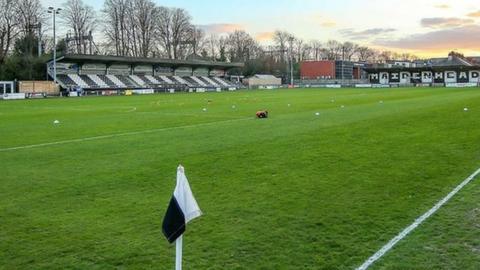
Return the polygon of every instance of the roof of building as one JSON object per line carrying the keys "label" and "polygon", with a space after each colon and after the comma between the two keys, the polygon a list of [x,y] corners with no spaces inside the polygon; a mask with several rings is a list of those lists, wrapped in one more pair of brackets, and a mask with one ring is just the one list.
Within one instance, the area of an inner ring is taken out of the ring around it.
{"label": "roof of building", "polygon": [[464,58],[456,56],[448,56],[450,57],[438,58],[433,58],[425,60],[420,60],[415,62],[419,65],[428,66],[438,67],[447,66],[474,66],[471,62]]}
{"label": "roof of building", "polygon": [[397,60],[391,59],[393,60],[386,60],[387,63],[393,63],[397,62],[406,63],[413,63],[412,61],[408,60]]}
{"label": "roof of building", "polygon": [[465,57],[457,55],[449,55],[448,57],[438,58],[434,58],[423,60],[416,60],[412,62],[416,65],[412,67],[406,67],[399,65],[390,66],[382,65],[372,65],[365,69],[369,72],[373,72],[390,71],[396,72],[403,71],[437,71],[460,70],[476,70],[480,69],[480,57]]}
{"label": "roof of building", "polygon": [[479,64],[480,66],[480,57],[466,57],[466,59],[470,62],[474,64]]}
{"label": "roof of building", "polygon": [[400,71],[412,72],[431,71],[435,72],[459,70],[462,71],[476,70],[480,70],[480,66],[478,65],[464,66],[457,65],[445,66],[430,66],[424,65],[426,66],[408,67],[399,66],[391,67],[371,67],[365,68],[365,71],[370,72],[402,72]]}
{"label": "roof of building", "polygon": [[253,77],[261,79],[279,79],[273,75],[267,74],[254,74],[256,75],[252,76]]}
{"label": "roof of building", "polygon": [[240,63],[216,62],[198,59],[179,60],[177,59],[151,58],[132,57],[120,56],[98,55],[77,55],[69,54],[57,58],[57,62],[69,62],[85,64],[86,63],[120,64],[139,65],[150,65],[172,67],[199,67],[212,68],[227,69],[244,67],[244,63]]}

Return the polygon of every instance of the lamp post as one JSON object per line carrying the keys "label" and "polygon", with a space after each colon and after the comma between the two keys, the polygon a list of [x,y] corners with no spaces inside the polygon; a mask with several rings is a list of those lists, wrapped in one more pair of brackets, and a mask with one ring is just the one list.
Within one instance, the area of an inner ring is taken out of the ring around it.
{"label": "lamp post", "polygon": [[53,55],[53,66],[54,72],[53,70],[54,76],[53,75],[54,83],[57,83],[56,61],[56,49],[57,51],[56,45],[57,47],[56,38],[56,15],[58,15],[62,9],[60,8],[49,7],[47,12],[51,14],[52,14],[53,20],[53,38],[54,42]]}
{"label": "lamp post", "polygon": [[293,70],[293,43],[295,40],[295,38],[293,36],[289,38],[290,46],[290,84],[293,88],[294,85]]}

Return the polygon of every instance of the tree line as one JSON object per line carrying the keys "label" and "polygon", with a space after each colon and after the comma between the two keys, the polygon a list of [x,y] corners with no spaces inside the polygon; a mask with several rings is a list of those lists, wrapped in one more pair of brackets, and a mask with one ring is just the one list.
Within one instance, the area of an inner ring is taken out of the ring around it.
{"label": "tree line", "polygon": [[[156,57],[172,59],[184,59],[192,55],[201,57],[209,61],[246,62],[245,69],[235,71],[246,76],[258,73],[268,73],[286,77],[291,65],[298,76],[298,63],[305,60],[339,60],[371,62],[384,62],[392,59],[401,60],[413,60],[417,58],[413,55],[377,50],[351,42],[341,42],[334,40],[323,42],[316,40],[306,41],[286,31],[274,31],[270,45],[262,45],[250,34],[242,30],[237,30],[227,34],[207,34],[204,29],[193,24],[191,15],[185,9],[161,6],[150,0],[105,0],[103,8],[99,11],[79,0],[66,0],[61,6],[57,26],[68,33],[67,38],[60,37],[56,50],[62,53],[86,54],[90,53],[110,55],[138,57]],[[50,57],[53,50],[52,25],[50,14],[46,14],[46,8],[41,5],[40,0],[0,0],[0,10],[4,11],[0,16],[0,79],[38,79],[45,78],[45,61]],[[92,35],[96,41],[93,52],[88,44]]]}

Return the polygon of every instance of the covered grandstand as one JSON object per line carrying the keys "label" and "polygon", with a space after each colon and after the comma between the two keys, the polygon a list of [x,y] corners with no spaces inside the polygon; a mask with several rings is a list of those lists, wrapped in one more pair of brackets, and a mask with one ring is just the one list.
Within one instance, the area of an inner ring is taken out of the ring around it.
{"label": "covered grandstand", "polygon": [[[242,68],[245,64],[239,63],[215,62],[198,59],[179,60],[155,58],[141,58],[114,56],[86,55],[65,55],[56,59],[57,82],[64,90],[75,89],[81,89],[88,92],[93,91],[99,91],[150,90],[158,92],[168,90],[197,92],[210,91],[235,90],[241,87],[238,83],[228,80],[228,70]],[[47,68],[50,78],[54,77],[53,60],[47,63]]]}

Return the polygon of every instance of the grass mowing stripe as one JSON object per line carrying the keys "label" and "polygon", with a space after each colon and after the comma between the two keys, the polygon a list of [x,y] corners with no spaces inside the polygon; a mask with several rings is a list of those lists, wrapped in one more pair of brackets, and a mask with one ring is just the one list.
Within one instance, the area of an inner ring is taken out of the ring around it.
{"label": "grass mowing stripe", "polygon": [[139,131],[135,131],[123,133],[112,134],[82,138],[68,140],[37,144],[20,146],[0,149],[0,152],[4,152],[17,150],[21,150],[35,148],[49,146],[64,144],[72,143],[89,141],[105,139],[126,136],[144,134],[164,131],[180,129],[188,128],[192,128],[211,125],[218,124],[233,122],[242,121],[252,119],[251,117],[247,118],[233,119],[228,120],[211,122],[205,123],[182,126],[163,128],[145,130]]}
{"label": "grass mowing stripe", "polygon": [[373,255],[362,264],[357,270],[365,270],[369,268],[372,264],[382,257],[390,250],[400,241],[404,238],[427,219],[431,216],[436,212],[454,196],[480,174],[480,168],[467,178],[446,196],[436,204],[428,211],[418,218],[410,225],[393,238],[385,245]]}

